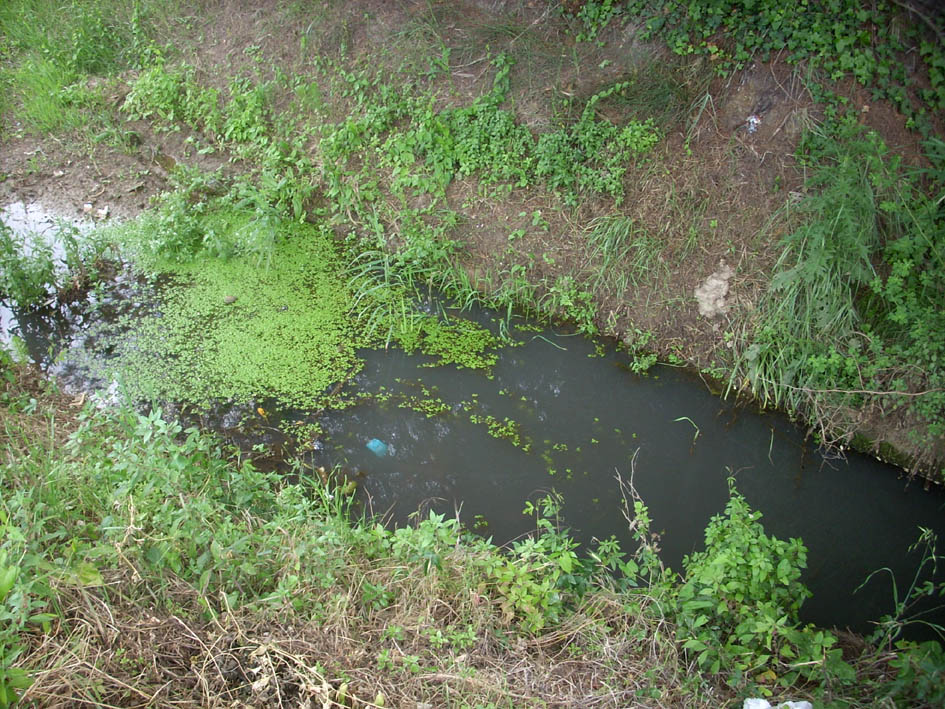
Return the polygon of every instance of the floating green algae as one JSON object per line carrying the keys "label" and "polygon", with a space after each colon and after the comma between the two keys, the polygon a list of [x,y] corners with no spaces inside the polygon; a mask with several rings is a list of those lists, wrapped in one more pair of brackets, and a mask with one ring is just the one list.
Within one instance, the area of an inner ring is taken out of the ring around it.
{"label": "floating green algae", "polygon": [[225,259],[204,252],[184,263],[174,263],[163,284],[158,313],[133,317],[121,324],[128,329],[124,337],[114,343],[115,355],[108,374],[121,382],[130,398],[174,401],[200,408],[215,400],[247,401],[270,397],[285,405],[313,409],[325,405],[327,390],[361,368],[356,353],[360,338],[349,315],[351,300],[341,275],[342,261],[328,231],[308,225],[280,221],[275,227],[278,235],[264,264],[251,251]]}
{"label": "floating green algae", "polygon": [[[228,207],[188,209],[183,201],[166,200],[161,209],[125,226],[119,234],[125,252],[134,255],[138,269],[153,276],[160,274],[157,300],[148,313],[138,309],[93,330],[85,366],[95,368],[97,377],[118,381],[130,401],[172,402],[202,410],[220,401],[247,402],[273,399],[281,406],[309,411],[344,404],[338,386],[362,368],[358,348],[384,346],[353,313],[355,298],[349,285],[344,254],[329,227],[288,221]],[[419,350],[438,359],[438,363],[486,369],[494,363],[498,339],[481,326],[463,318],[415,311],[405,320],[411,327],[393,327],[395,341],[408,351]],[[385,292],[394,286],[374,289],[370,298],[410,301],[407,293]]]}

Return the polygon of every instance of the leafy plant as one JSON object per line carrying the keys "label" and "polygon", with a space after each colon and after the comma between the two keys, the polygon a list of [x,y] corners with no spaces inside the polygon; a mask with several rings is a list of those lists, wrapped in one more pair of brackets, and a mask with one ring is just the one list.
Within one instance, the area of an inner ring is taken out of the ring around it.
{"label": "leafy plant", "polygon": [[13,299],[20,308],[30,308],[38,305],[46,299],[56,283],[56,272],[52,249],[48,243],[37,234],[26,240],[17,239],[10,228],[0,220],[0,294]]}
{"label": "leafy plant", "polygon": [[654,120],[649,118],[644,121],[632,120],[622,127],[596,117],[596,108],[599,102],[629,88],[631,82],[619,82],[587,99],[578,121],[571,128],[540,134],[535,150],[536,154],[535,173],[538,178],[545,180],[550,188],[561,193],[566,204],[573,205],[577,204],[577,190],[583,190],[609,195],[619,206],[623,197],[623,177],[629,164],[648,153],[659,141],[660,137]]}
{"label": "leafy plant", "polygon": [[556,623],[560,618],[569,595],[579,597],[587,587],[588,569],[576,553],[577,544],[558,525],[562,501],[558,495],[550,495],[543,498],[536,504],[528,502],[522,514],[534,517],[536,525],[536,535],[524,540],[512,542],[510,559],[492,559],[487,561],[487,571],[494,580],[498,592],[502,598],[501,605],[506,619],[521,618],[526,629],[536,633],[550,623]]}
{"label": "leafy plant", "polygon": [[860,408],[871,402],[881,409],[908,406],[923,419],[927,440],[939,436],[945,427],[942,415],[943,340],[930,334],[942,328],[940,302],[943,250],[941,205],[907,176],[876,134],[862,134],[852,125],[843,139],[809,135],[802,144],[802,156],[811,164],[810,194],[799,208],[806,222],[784,238],[782,252],[750,340],[739,347],[738,376],[746,376],[756,393],[767,401],[803,413],[822,429],[839,408]]}
{"label": "leafy plant", "polygon": [[799,672],[806,677],[825,671],[849,679],[853,673],[842,661],[833,637],[827,633],[798,625],[798,610],[810,593],[799,579],[806,564],[806,549],[798,538],[784,541],[767,536],[759,523],[760,513],[752,511],[735,487],[733,478],[729,478],[729,499],[724,514],[711,518],[705,533],[705,550],[684,558],[684,582],[677,591],[677,638],[701,668],[717,673],[725,670],[732,684],[740,684],[750,677],[771,670],[772,677],[789,684]]}
{"label": "leafy plant", "polygon": [[895,643],[895,653],[889,660],[889,665],[895,675],[885,688],[885,695],[899,705],[908,706],[938,706],[945,702],[945,652],[940,642],[933,641],[920,642],[901,640]]}
{"label": "leafy plant", "polygon": [[593,298],[592,294],[580,288],[572,275],[562,275],[557,278],[539,302],[540,307],[553,314],[557,314],[575,322],[580,332],[587,334],[596,334],[597,328],[594,320],[596,313],[593,303]]}
{"label": "leafy plant", "polygon": [[194,68],[185,66],[175,69],[169,69],[162,58],[136,77],[121,109],[133,120],[148,119],[159,119],[170,124],[179,121],[197,129],[206,130],[211,136],[223,130],[224,120],[220,105],[220,96],[216,90],[199,86]]}
{"label": "leafy plant", "polygon": [[26,649],[19,636],[28,620],[23,617],[22,611],[24,598],[21,584],[17,584],[21,569],[17,564],[8,564],[7,537],[10,531],[6,523],[6,514],[0,509],[0,519],[3,523],[0,527],[0,623],[0,701],[0,709],[15,705],[19,696],[18,692],[29,687],[33,682],[24,669],[13,666]]}
{"label": "leafy plant", "polygon": [[581,22],[583,29],[577,36],[577,41],[588,41],[596,39],[600,33],[604,30],[613,18],[621,12],[621,3],[617,0],[586,0],[575,4],[579,6],[574,16]]}

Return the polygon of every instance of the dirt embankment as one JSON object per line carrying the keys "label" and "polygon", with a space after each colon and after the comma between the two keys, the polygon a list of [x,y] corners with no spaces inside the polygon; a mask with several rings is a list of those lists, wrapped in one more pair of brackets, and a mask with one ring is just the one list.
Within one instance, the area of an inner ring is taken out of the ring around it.
{"label": "dirt embankment", "polygon": [[[624,257],[640,265],[629,282],[589,285],[600,331],[635,344],[644,333],[653,333],[646,346],[722,376],[731,360],[732,334],[748,321],[768,285],[779,250],[779,237],[792,227],[786,205],[803,197],[804,172],[795,165],[795,150],[803,131],[820,121],[821,114],[798,70],[781,61],[757,62],[728,78],[717,78],[707,59],[681,61],[657,45],[641,42],[633,25],[609,27],[602,44],[575,42],[574,26],[544,2],[394,3],[371,1],[318,10],[311,18],[277,3],[213,3],[183,26],[176,42],[182,56],[209,83],[224,91],[230,79],[250,67],[310,73],[315,53],[347,66],[417,67],[429,65],[431,57],[444,56],[450,70],[428,80],[441,105],[462,105],[489,90],[492,79],[487,56],[504,50],[513,60],[509,106],[534,133],[549,128],[565,111],[621,80],[651,87],[647,106],[614,100],[600,102],[597,115],[617,123],[656,111],[664,137],[647,168],[626,173],[623,203],[592,197],[569,209],[544,189],[512,189],[502,200],[483,192],[473,180],[455,180],[447,192],[447,206],[462,216],[452,237],[463,243],[463,265],[470,275],[505,271],[523,254],[530,255],[528,278],[547,284],[569,274],[590,284],[594,255],[588,249],[588,231],[601,217],[626,216],[644,238]],[[123,135],[120,144],[28,135],[8,120],[0,153],[0,201],[36,201],[69,215],[108,209],[108,219],[132,217],[148,206],[150,198],[167,188],[174,166],[185,165],[232,174],[249,168],[225,153],[201,154],[187,131],[159,132],[144,121],[127,123],[119,110],[134,74],[94,80]],[[907,163],[919,160],[919,141],[895,110],[852,85],[839,87],[860,110],[863,123],[875,130]],[[855,415],[855,426],[877,443],[890,443],[908,455],[916,453],[905,434],[913,424],[899,415]],[[329,115],[334,101],[341,118],[344,102],[326,93]],[[510,233],[522,234],[510,249]],[[544,227],[532,228],[538,212]]]}

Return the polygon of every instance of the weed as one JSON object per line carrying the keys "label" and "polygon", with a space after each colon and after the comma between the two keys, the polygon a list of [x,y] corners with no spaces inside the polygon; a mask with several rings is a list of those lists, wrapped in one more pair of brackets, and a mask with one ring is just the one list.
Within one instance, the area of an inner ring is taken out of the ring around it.
{"label": "weed", "polygon": [[131,120],[156,118],[169,123],[179,121],[198,129],[205,130],[212,135],[222,130],[223,118],[219,105],[220,99],[218,92],[212,89],[201,88],[197,82],[194,69],[186,67],[174,70],[168,69],[163,61],[159,61],[139,74],[132,84],[122,108]]}
{"label": "weed", "polygon": [[880,619],[871,639],[879,647],[891,647],[909,625],[920,625],[936,633],[940,640],[945,640],[945,628],[937,624],[926,621],[922,616],[937,609],[919,608],[928,599],[945,597],[945,583],[934,578],[939,564],[944,559],[937,551],[937,537],[931,530],[920,528],[919,538],[907,551],[921,553],[921,558],[908,588],[901,594],[895,578],[890,569],[885,568],[872,572],[857,589],[863,588],[878,573],[888,573],[891,577],[894,612]]}
{"label": "weed", "polygon": [[620,13],[621,9],[619,0],[589,0],[591,1],[576,3],[578,8],[575,14],[576,18],[581,22],[583,29],[577,36],[577,41],[588,41],[595,40],[598,36],[607,26],[614,17]]}
{"label": "weed", "polygon": [[622,128],[607,121],[596,118],[596,107],[599,102],[626,90],[631,86],[631,82],[622,82],[613,85],[589,98],[578,121],[570,129],[541,134],[535,149],[537,157],[535,168],[535,175],[546,181],[549,187],[563,196],[565,204],[576,205],[578,189],[609,195],[619,205],[623,197],[623,178],[628,164],[645,155],[659,142],[660,136],[652,117],[642,121],[631,120]]}
{"label": "weed", "polygon": [[44,239],[35,235],[25,243],[15,237],[12,230],[0,220],[0,294],[15,301],[20,308],[28,308],[38,305],[48,298],[50,290],[55,287],[56,279],[52,248]]}
{"label": "weed", "polygon": [[630,217],[615,215],[596,219],[588,226],[587,248],[588,256],[594,261],[592,286],[595,290],[603,288],[614,289],[620,295],[629,288],[643,287],[668,274],[668,269],[662,257],[663,246],[659,240],[652,237]]}
{"label": "weed", "polygon": [[[50,133],[70,131],[83,125],[87,119],[78,108],[75,101],[67,98],[67,90],[78,79],[76,74],[55,64],[44,58],[31,58],[22,63],[13,73],[11,80],[15,92],[21,96],[19,114],[26,125],[40,133]],[[71,96],[76,97],[80,92],[73,89]]]}
{"label": "weed", "polygon": [[579,331],[589,335],[596,334],[597,330],[595,322],[596,311],[593,305],[592,294],[580,288],[574,278],[569,275],[558,276],[539,301],[539,307],[550,313],[558,315],[574,322],[577,326]]}
{"label": "weed", "polygon": [[798,626],[797,614],[803,600],[810,595],[799,579],[806,564],[806,550],[800,540],[782,541],[768,537],[759,523],[760,513],[752,512],[729,478],[730,498],[723,515],[713,517],[706,529],[705,550],[684,558],[685,580],[677,592],[677,637],[699,666],[717,672],[724,669],[731,683],[738,684],[769,669],[787,687],[797,675],[812,676],[821,672],[847,679],[853,679],[853,671],[842,660],[835,638],[825,632]]}
{"label": "weed", "polygon": [[883,408],[906,406],[923,418],[927,440],[940,436],[945,427],[940,387],[943,380],[941,338],[930,336],[942,328],[940,307],[942,243],[937,204],[901,173],[897,161],[886,156],[886,147],[875,134],[860,135],[855,127],[844,141],[811,135],[803,145],[813,166],[809,186],[815,190],[800,207],[807,223],[784,238],[783,249],[750,342],[741,349],[738,367],[763,399],[808,414],[822,429],[830,416],[827,412],[840,405],[862,406],[870,401]]}

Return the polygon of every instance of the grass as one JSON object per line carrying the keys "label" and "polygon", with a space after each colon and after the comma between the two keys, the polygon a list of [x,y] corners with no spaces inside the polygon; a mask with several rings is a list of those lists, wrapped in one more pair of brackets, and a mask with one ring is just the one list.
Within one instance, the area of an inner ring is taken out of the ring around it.
{"label": "grass", "polygon": [[[461,322],[418,317],[412,300],[438,286],[459,301],[566,317],[594,332],[605,299],[672,302],[668,316],[691,306],[690,293],[670,293],[666,257],[708,252],[717,245],[699,232],[707,216],[727,235],[750,231],[736,203],[719,216],[691,181],[671,177],[675,156],[713,138],[694,125],[717,108],[703,71],[652,61],[631,72],[602,47],[569,43],[558,25],[509,20],[463,24],[449,3],[433,3],[415,19],[434,52],[397,65],[396,46],[379,61],[356,43],[365,18],[340,3],[309,19],[300,5],[289,9],[299,36],[298,55],[274,39],[272,24],[238,60],[240,76],[208,76],[156,41],[175,8],[141,2],[134,13],[105,0],[59,4],[22,0],[0,7],[7,105],[31,130],[63,132],[107,110],[86,79],[138,67],[121,119],[147,120],[157,136],[192,132],[197,144],[227,157],[243,173],[207,199],[208,175],[177,173],[183,186],[140,223],[130,243],[141,269],[178,275],[161,323],[155,317],[136,344],[140,372],[166,375],[137,387],[142,398],[182,398],[179,382],[194,384],[190,401],[272,395],[291,403],[321,405],[320,392],[357,366],[351,350],[360,341],[424,349],[446,362],[487,367],[495,340]],[[785,633],[813,674],[795,678],[786,655],[762,658],[757,637],[732,641],[761,603],[736,608],[712,598],[715,579],[693,567],[687,609],[678,604],[679,583],[636,575],[642,557],[601,550],[586,558],[542,509],[534,536],[504,551],[466,535],[453,520],[430,518],[396,531],[348,518],[344,492],[301,474],[298,484],[256,470],[232,451],[157,414],[82,415],[4,361],[3,482],[0,576],[16,578],[1,600],[12,623],[1,630],[0,686],[50,704],[58,697],[121,705],[166,693],[195,703],[287,703],[289,696],[340,704],[599,705],[714,705],[756,690],[859,704],[936,702],[941,696],[941,650],[880,643],[852,661],[852,681],[828,634]],[[941,157],[932,143],[925,173],[911,174],[875,139],[833,133],[808,137],[798,158],[810,176],[806,202],[788,216],[803,224],[771,248],[747,235],[774,264],[770,291],[754,311],[736,313],[745,329],[733,333],[732,383],[821,424],[824,438],[874,412],[921,424],[915,449],[931,451],[942,434]],[[650,214],[619,204],[634,183],[660,179],[666,205]],[[471,228],[516,236],[478,260],[457,235]],[[492,214],[473,228],[454,194],[474,195]],[[652,329],[615,321],[608,326],[645,344]],[[551,221],[542,229],[516,229],[531,212]],[[178,357],[175,365],[157,365],[147,351]],[[709,607],[732,611],[732,618],[702,619]],[[782,684],[756,683],[763,666]],[[293,75],[273,69],[288,54]],[[195,44],[196,20],[179,39]],[[622,587],[619,569],[641,589]],[[711,47],[676,44],[702,55]],[[715,550],[755,548],[738,542]],[[645,506],[627,516],[638,525]]]}
{"label": "grass", "polygon": [[[852,127],[841,140],[812,136],[808,144],[812,166],[809,197],[800,204],[802,225],[785,237],[770,288],[758,311],[758,319],[741,342],[735,377],[745,377],[762,399],[811,416],[825,438],[833,435],[830,423],[875,407],[890,413],[908,402],[913,413],[924,418],[924,431],[917,434],[930,446],[945,432],[940,414],[942,373],[936,337],[923,339],[940,319],[933,314],[941,297],[938,289],[942,228],[935,215],[934,198],[917,190],[876,135]],[[913,279],[902,281],[906,268],[918,270]]]}
{"label": "grass", "polygon": [[69,132],[101,117],[101,106],[89,105],[94,97],[82,85],[88,76],[107,77],[152,59],[157,51],[154,41],[158,35],[158,30],[174,12],[173,4],[142,1],[129,6],[102,0],[75,0],[65,4],[48,0],[11,0],[0,7],[0,36],[4,37],[6,50],[16,61],[5,64],[2,73],[18,103],[17,115],[28,130],[40,133]]}
{"label": "grass", "polygon": [[707,73],[701,73],[682,63],[648,58],[640,62],[618,80],[627,84],[625,89],[613,95],[601,104],[604,109],[611,109],[620,115],[629,116],[641,121],[652,117],[665,130],[670,130],[686,121],[696,97],[704,95],[712,76]]}
{"label": "grass", "polygon": [[594,260],[592,285],[595,290],[603,288],[615,291],[619,298],[629,289],[648,287],[655,281],[666,276],[668,267],[663,258],[663,244],[649,234],[630,217],[622,216],[601,217],[588,226],[587,248],[589,257]]}
{"label": "grass", "polygon": [[[787,543],[766,537],[742,498],[734,493],[727,515],[713,519],[707,550],[687,562],[693,568],[685,580],[663,574],[651,546],[623,556],[611,541],[582,557],[561,526],[553,497],[525,507],[535,521],[535,534],[503,550],[433,513],[412,526],[389,529],[351,516],[341,488],[327,487],[300,468],[296,483],[259,469],[193,429],[184,430],[157,410],[147,415],[73,408],[71,401],[5,359],[0,393],[0,481],[10,493],[0,502],[0,568],[14,570],[0,601],[7,623],[0,629],[0,687],[14,689],[24,702],[53,703],[62,700],[117,705],[171,699],[210,707],[235,701],[289,706],[299,698],[348,706],[398,706],[418,701],[437,705],[717,706],[740,692],[773,689],[773,695],[848,701],[850,706],[871,706],[885,697],[916,702],[943,690],[933,667],[922,667],[923,648],[881,649],[884,670],[869,649],[854,665],[858,676],[835,674],[821,687],[796,680],[792,685],[747,688],[742,678],[728,688],[711,671],[699,674],[682,642],[715,642],[699,628],[700,599],[714,596],[712,573],[696,572],[699,563],[712,568],[726,535],[758,539],[750,567],[732,558],[741,574],[767,566],[764,554]],[[792,567],[755,580],[787,607],[799,588]],[[649,539],[647,508],[637,499],[630,517],[641,541]],[[786,625],[780,649],[809,632]],[[742,621],[738,605],[727,605],[725,617]],[[745,653],[731,642],[716,651]],[[830,635],[820,632],[816,640],[829,649]],[[803,547],[797,539],[788,545],[803,558]],[[926,684],[904,684],[912,676]]]}

